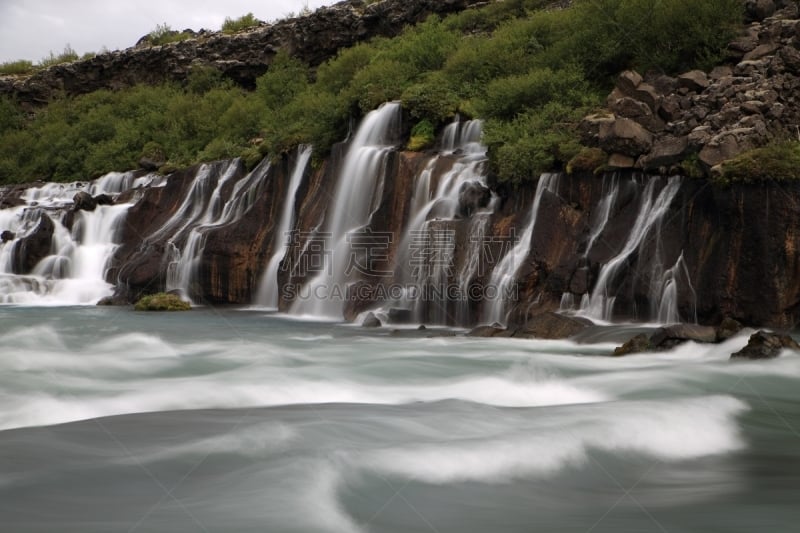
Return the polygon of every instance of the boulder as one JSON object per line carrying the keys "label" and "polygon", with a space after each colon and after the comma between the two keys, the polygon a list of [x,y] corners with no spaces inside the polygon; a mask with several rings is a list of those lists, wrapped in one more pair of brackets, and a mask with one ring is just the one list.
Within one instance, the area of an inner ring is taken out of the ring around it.
{"label": "boulder", "polygon": [[703,148],[699,154],[699,160],[709,168],[715,167],[725,161],[731,159],[743,151],[734,135],[722,135],[714,138],[707,144]]}
{"label": "boulder", "polygon": [[166,164],[166,161],[156,160],[151,158],[145,157],[141,157],[138,163],[140,168],[147,171],[152,172],[156,172],[160,168]]}
{"label": "boulder", "polygon": [[627,169],[635,167],[636,160],[629,156],[622,154],[617,153],[613,153],[609,158],[607,165],[609,169],[617,170],[622,169]]}
{"label": "boulder", "polygon": [[779,55],[788,71],[795,75],[800,75],[800,50],[793,47],[787,46],[780,49]]}
{"label": "boulder", "polygon": [[708,326],[702,326],[690,324],[677,324],[657,329],[649,338],[649,342],[653,350],[668,350],[676,346],[684,343],[690,341],[701,343],[713,343],[717,342],[717,332],[715,328]]}
{"label": "boulder", "polygon": [[632,120],[624,118],[619,118],[609,123],[601,123],[599,133],[599,147],[605,151],[611,153],[615,152],[634,157],[638,156],[649,151],[652,146],[653,138],[652,134],[639,124]]}
{"label": "boulder", "polygon": [[634,92],[633,97],[647,105],[653,113],[657,113],[662,99],[661,95],[659,95],[657,90],[652,85],[645,83],[641,83]]}
{"label": "boulder", "polygon": [[616,119],[613,114],[596,113],[585,117],[579,125],[579,131],[582,143],[588,146],[598,146],[600,133],[602,127],[613,124]]}
{"label": "boulder", "polygon": [[458,215],[462,217],[468,217],[477,210],[487,207],[491,199],[491,190],[477,181],[470,181],[462,184],[459,190],[458,201]]}
{"label": "boulder", "polygon": [[686,154],[688,146],[688,137],[679,137],[667,136],[656,141],[648,154],[642,157],[640,167],[647,169],[651,169],[675,164],[681,161]]}
{"label": "boulder", "polygon": [[650,342],[648,336],[643,333],[635,336],[621,346],[616,348],[613,353],[614,356],[621,356],[645,352],[651,350]]}
{"label": "boulder", "polygon": [[486,325],[478,326],[474,328],[467,333],[467,336],[472,337],[484,337],[484,338],[497,336],[506,331],[506,329],[499,324],[495,323],[491,325]]}
{"label": "boulder", "polygon": [[381,322],[373,312],[369,312],[364,319],[362,323],[362,327],[369,328],[377,328],[382,326]]}
{"label": "boulder", "polygon": [[766,44],[761,44],[752,50],[748,52],[743,56],[743,60],[748,61],[758,60],[764,58],[769,55],[773,54],[777,49],[778,45],[774,43],[764,43]]}
{"label": "boulder", "polygon": [[706,73],[700,70],[694,70],[682,74],[677,77],[678,87],[683,87],[694,92],[701,92],[709,86],[710,82]]}
{"label": "boulder", "polygon": [[413,312],[411,309],[399,308],[390,308],[387,313],[388,321],[392,323],[398,323],[403,324],[410,323],[413,319]]}
{"label": "boulder", "polygon": [[41,212],[39,221],[36,227],[29,233],[16,242],[12,251],[12,269],[15,274],[28,274],[33,270],[37,263],[50,254],[55,226],[50,217]]}
{"label": "boulder", "polygon": [[629,70],[621,73],[616,80],[616,86],[625,96],[633,97],[638,86],[642,83],[643,79],[641,75],[634,71]]}
{"label": "boulder", "polygon": [[753,360],[770,359],[778,357],[783,349],[790,349],[796,351],[800,351],[800,346],[793,338],[788,335],[758,331],[751,336],[746,346],[741,350],[730,355],[732,360],[741,359]]}
{"label": "boulder", "polygon": [[100,194],[94,197],[95,205],[114,205],[114,200],[110,195],[106,194]]}
{"label": "boulder", "polygon": [[743,325],[739,322],[731,318],[725,318],[716,329],[716,337],[718,342],[722,342],[736,335],[743,329]]}
{"label": "boulder", "polygon": [[4,230],[0,235],[0,240],[4,243],[14,240],[16,238],[16,234],[15,233],[8,230]]}
{"label": "boulder", "polygon": [[73,210],[76,211],[82,210],[89,211],[93,211],[97,208],[97,203],[95,199],[88,193],[84,191],[80,191],[74,195],[73,200]]}
{"label": "boulder", "polygon": [[583,318],[566,316],[555,312],[548,312],[536,316],[529,320],[525,325],[518,329],[514,336],[524,338],[529,337],[543,339],[563,339],[571,337],[582,331],[593,324],[590,320]]}
{"label": "boulder", "polygon": [[772,16],[776,10],[776,6],[774,0],[745,0],[745,11],[748,22],[757,21],[761,21],[768,17]]}

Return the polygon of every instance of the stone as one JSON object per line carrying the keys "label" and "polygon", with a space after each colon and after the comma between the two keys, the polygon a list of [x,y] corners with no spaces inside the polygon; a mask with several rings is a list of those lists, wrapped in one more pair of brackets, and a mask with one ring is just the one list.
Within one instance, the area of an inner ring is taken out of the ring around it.
{"label": "stone", "polygon": [[657,168],[661,166],[668,166],[679,162],[683,159],[687,152],[688,144],[688,138],[684,136],[680,137],[667,136],[656,141],[653,146],[650,152],[642,158],[641,164],[642,168],[649,169]]}
{"label": "stone", "polygon": [[43,213],[40,213],[40,218],[35,228],[30,232],[17,240],[12,251],[12,269],[15,274],[29,274],[39,262],[50,254],[55,227],[53,222],[50,217]]}
{"label": "stone", "polygon": [[657,113],[662,99],[661,95],[659,95],[655,88],[651,85],[646,83],[641,83],[634,92],[633,97],[647,105],[653,113]]}
{"label": "stone", "polygon": [[499,335],[507,330],[498,324],[497,323],[488,326],[484,325],[475,327],[467,333],[467,336],[472,337],[494,337]]}
{"label": "stone", "polygon": [[782,48],[779,53],[779,55],[788,71],[795,75],[800,75],[800,50],[796,49],[797,48],[787,46]]}
{"label": "stone", "polygon": [[458,215],[465,218],[470,216],[475,212],[488,206],[491,199],[491,190],[477,181],[470,181],[462,184],[459,190],[458,199]]}
{"label": "stone", "polygon": [[649,77],[647,81],[660,95],[668,95],[674,92],[678,86],[676,78],[662,74]]}
{"label": "stone", "polygon": [[703,147],[698,156],[700,161],[708,168],[714,167],[734,157],[743,151],[740,147],[739,143],[734,135],[729,135],[718,136],[714,138],[707,144]]}
{"label": "stone", "polygon": [[95,205],[114,205],[114,200],[110,195],[106,194],[100,194],[94,197]]}
{"label": "stone", "polygon": [[622,154],[618,153],[614,153],[610,155],[607,165],[609,169],[613,169],[617,170],[622,169],[627,169],[634,168],[636,161],[635,159],[629,156]]}
{"label": "stone", "polygon": [[77,211],[82,210],[89,211],[93,211],[97,208],[97,203],[95,199],[88,193],[84,191],[80,191],[74,195],[73,200],[73,210]]}
{"label": "stone", "polygon": [[713,68],[708,76],[713,80],[718,81],[724,78],[730,78],[733,74],[733,70],[730,66],[725,65],[719,66]]}
{"label": "stone", "polygon": [[771,333],[762,330],[755,333],[750,337],[747,345],[741,350],[730,355],[732,360],[742,359],[749,360],[755,360],[772,359],[778,357],[783,350],[787,349],[800,352],[800,346],[790,335]]}
{"label": "stone", "polygon": [[698,70],[693,70],[679,75],[677,79],[679,86],[698,93],[706,89],[710,83],[708,77],[705,72]]}
{"label": "stone", "polygon": [[361,325],[366,328],[378,328],[382,326],[381,322],[373,312],[369,312],[364,319]]}
{"label": "stone", "polygon": [[515,337],[531,337],[541,339],[563,339],[571,337],[582,331],[593,324],[590,320],[584,318],[567,316],[552,312],[548,312],[536,316],[531,319],[523,326],[516,331]]}
{"label": "stone", "polygon": [[607,152],[612,153],[617,152],[626,155],[635,157],[649,151],[652,145],[653,139],[652,134],[639,124],[629,119],[619,118],[612,122],[601,124],[599,135],[599,146]]}
{"label": "stone", "polygon": [[621,356],[640,353],[650,351],[651,349],[649,338],[646,334],[642,333],[635,336],[621,346],[616,348],[613,353],[614,356]]}
{"label": "stone", "polygon": [[161,161],[155,160],[147,157],[143,157],[139,159],[138,165],[141,169],[152,172],[156,172],[160,168],[166,164],[166,161]]}
{"label": "stone", "polygon": [[663,131],[665,126],[662,120],[655,115],[649,106],[643,102],[630,97],[624,97],[610,102],[610,108],[617,116],[632,119],[650,131],[655,132]]}
{"label": "stone", "polygon": [[390,323],[405,324],[410,323],[413,319],[413,312],[411,309],[401,308],[390,308],[387,313],[387,318]]}
{"label": "stone", "polygon": [[16,238],[16,234],[15,233],[8,230],[4,230],[0,235],[0,240],[4,243],[11,241],[12,241]]}
{"label": "stone", "polygon": [[701,343],[713,343],[717,342],[717,332],[715,328],[708,326],[703,326],[691,324],[677,324],[657,329],[650,337],[649,341],[651,348],[657,350],[668,350],[676,346],[684,343],[690,341]]}
{"label": "stone", "polygon": [[589,146],[598,146],[600,131],[603,126],[612,124],[616,119],[613,114],[598,113],[584,117],[579,125],[579,133],[583,144]]}
{"label": "stone", "polygon": [[629,70],[621,73],[618,77],[615,84],[618,89],[625,95],[631,97],[635,97],[635,91],[640,84],[642,83],[643,79],[641,75],[634,71]]}
{"label": "stone", "polygon": [[743,328],[742,324],[734,319],[728,317],[724,319],[716,329],[716,336],[717,342],[722,342],[738,334]]}
{"label": "stone", "polygon": [[658,113],[660,117],[668,122],[676,121],[682,114],[682,108],[680,98],[669,97],[662,100]]}
{"label": "stone", "polygon": [[774,0],[746,0],[745,5],[745,11],[748,22],[757,21],[761,21],[768,17],[772,16],[776,10],[776,6]]}

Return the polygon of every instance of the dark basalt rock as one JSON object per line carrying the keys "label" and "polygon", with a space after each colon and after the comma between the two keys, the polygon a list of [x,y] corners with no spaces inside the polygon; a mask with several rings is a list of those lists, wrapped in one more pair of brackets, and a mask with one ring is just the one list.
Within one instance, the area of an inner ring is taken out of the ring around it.
{"label": "dark basalt rock", "polygon": [[472,337],[484,337],[484,338],[497,336],[506,331],[504,327],[497,323],[487,326],[485,325],[481,326],[477,326],[467,333],[467,336]]}
{"label": "dark basalt rock", "polygon": [[93,198],[96,205],[114,205],[114,200],[110,195],[106,194],[99,194]]}
{"label": "dark basalt rock", "polygon": [[582,331],[593,324],[590,320],[578,317],[571,317],[552,312],[548,312],[536,316],[530,320],[515,332],[514,337],[524,338],[555,339],[565,339],[573,336]]}
{"label": "dark basalt rock", "polygon": [[369,328],[378,328],[382,326],[382,323],[374,313],[369,312],[362,323],[362,327]]}
{"label": "dark basalt rock", "polygon": [[8,230],[4,230],[0,235],[0,240],[4,243],[14,240],[16,238],[16,234]]}
{"label": "dark basalt rock", "polygon": [[96,200],[88,193],[84,191],[80,191],[74,195],[73,200],[73,210],[77,211],[81,210],[90,211],[94,211],[98,205]]}
{"label": "dark basalt rock", "polygon": [[743,325],[739,322],[729,317],[724,319],[716,329],[716,337],[718,342],[722,342],[736,335],[743,329]]}
{"label": "dark basalt rock", "polygon": [[459,190],[458,201],[458,215],[462,217],[468,217],[474,212],[488,206],[491,199],[491,190],[480,183],[476,181],[472,181],[462,184]]}
{"label": "dark basalt rock", "polygon": [[25,236],[19,239],[15,244],[12,253],[12,266],[14,274],[28,274],[33,270],[37,263],[50,254],[55,226],[50,217],[41,212],[39,221],[35,229]]}
{"label": "dark basalt rock", "polygon": [[651,351],[652,349],[649,338],[646,334],[638,334],[621,346],[616,348],[613,353],[614,356],[621,356]]}
{"label": "dark basalt rock", "polygon": [[660,328],[653,333],[649,338],[649,342],[652,348],[656,350],[668,350],[676,346],[684,343],[690,341],[701,343],[713,343],[717,342],[717,331],[713,327],[688,324],[678,324],[671,326]]}
{"label": "dark basalt rock", "polygon": [[746,346],[741,350],[731,355],[731,360],[755,360],[770,359],[778,357],[783,349],[788,349],[800,352],[800,346],[793,338],[788,335],[758,331],[751,336]]}

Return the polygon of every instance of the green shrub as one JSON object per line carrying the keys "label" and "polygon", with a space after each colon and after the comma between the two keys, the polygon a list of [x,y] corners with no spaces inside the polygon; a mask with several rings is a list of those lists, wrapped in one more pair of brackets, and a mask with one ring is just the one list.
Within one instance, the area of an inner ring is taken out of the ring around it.
{"label": "green shrub", "polygon": [[223,33],[230,34],[236,33],[246,29],[258,26],[259,22],[252,13],[248,13],[236,19],[233,19],[226,17],[222,25],[221,29]]}
{"label": "green shrub", "polygon": [[220,71],[213,67],[205,66],[193,66],[186,81],[186,89],[190,92],[196,94],[202,94],[206,93],[212,89],[229,88],[233,86],[231,80],[227,79]]}
{"label": "green shrub", "polygon": [[608,161],[608,156],[603,150],[596,148],[581,147],[578,153],[570,159],[566,167],[567,173],[572,174],[576,172],[594,172],[604,167]]}
{"label": "green shrub", "polygon": [[151,295],[145,296],[136,302],[134,308],[138,311],[186,311],[191,309],[191,305],[187,302],[182,300],[179,296],[173,294],[163,293],[158,293]]}
{"label": "green shrub", "polygon": [[408,110],[411,116],[418,119],[428,118],[439,124],[452,116],[457,112],[459,104],[459,97],[448,85],[442,75],[437,72],[418,83],[411,85],[402,93],[401,98],[404,108]]}
{"label": "green shrub", "polygon": [[0,64],[0,75],[24,75],[32,73],[35,69],[35,68],[32,62],[27,60],[16,60],[18,61],[7,62]]}
{"label": "green shrub", "polygon": [[165,23],[159,24],[148,34],[147,39],[151,45],[156,46],[169,44],[186,40],[193,36],[187,32],[179,32],[171,29],[171,27]]}
{"label": "green shrub", "polygon": [[739,182],[754,182],[767,180],[786,181],[800,179],[800,141],[785,141],[775,142],[763,147],[744,152],[733,159],[722,163],[720,173],[715,179],[720,182],[726,183]]}
{"label": "green shrub", "polygon": [[413,151],[420,151],[433,145],[435,140],[435,127],[429,120],[425,119],[417,123],[412,129],[410,139],[407,146],[407,149]]}
{"label": "green shrub", "polygon": [[265,106],[271,109],[278,109],[290,103],[295,96],[306,88],[308,84],[308,67],[300,61],[288,55],[287,51],[281,50],[274,57],[268,71],[258,79],[256,91]]}
{"label": "green shrub", "polygon": [[68,43],[62,52],[56,55],[54,52],[50,51],[49,56],[44,57],[39,63],[39,67],[46,68],[56,65],[76,61],[80,58],[75,51]]}

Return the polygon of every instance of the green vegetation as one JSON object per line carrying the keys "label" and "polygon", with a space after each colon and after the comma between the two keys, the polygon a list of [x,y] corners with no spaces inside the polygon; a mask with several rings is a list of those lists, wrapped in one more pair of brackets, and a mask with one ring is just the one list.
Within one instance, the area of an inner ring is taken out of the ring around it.
{"label": "green vegetation", "polygon": [[32,73],[35,68],[33,62],[26,60],[19,60],[17,61],[7,62],[0,64],[0,75],[24,75]]}
{"label": "green vegetation", "polygon": [[716,180],[723,183],[743,182],[747,183],[768,180],[784,181],[798,179],[798,170],[800,166],[800,141],[792,140],[785,140],[772,143],[766,146],[745,152],[731,160],[724,162],[721,167],[721,171]]}
{"label": "green vegetation", "polygon": [[156,28],[148,34],[148,42],[154,46],[163,45],[186,40],[193,36],[187,32],[179,32],[171,29],[171,27],[165,23],[156,26]]}
{"label": "green vegetation", "polygon": [[230,34],[236,33],[246,29],[258,26],[259,22],[252,13],[248,13],[236,19],[233,19],[226,17],[222,25],[221,30],[223,33]]}
{"label": "green vegetation", "polygon": [[191,305],[187,302],[182,300],[179,296],[167,293],[159,293],[142,297],[134,306],[135,310],[140,311],[186,311],[191,309]]}
{"label": "green vegetation", "polygon": [[68,43],[60,54],[55,54],[51,51],[48,56],[41,60],[38,65],[41,68],[47,68],[56,65],[76,61],[80,58],[75,51]]}
{"label": "green vegetation", "polygon": [[[78,97],[55,100],[31,121],[0,123],[0,183],[35,179],[76,180],[135,166],[149,142],[159,145],[170,168],[216,158],[240,156],[251,166],[265,155],[278,156],[301,143],[314,144],[316,158],[324,157],[334,142],[344,139],[353,120],[388,100],[401,100],[413,128],[408,148],[421,149],[431,145],[433,137],[456,113],[485,119],[485,141],[490,151],[492,175],[499,181],[515,183],[533,178],[545,170],[594,164],[596,154],[582,153],[575,127],[583,116],[601,105],[615,75],[624,68],[651,69],[671,74],[716,62],[742,18],[741,0],[575,0],[569,9],[543,9],[550,0],[505,0],[440,19],[435,16],[392,39],[376,38],[344,50],[314,70],[283,53],[277,54],[269,71],[257,80],[255,90],[249,92],[234,86],[214,69],[196,68],[183,85],[140,86],[118,91],[101,91]],[[164,24],[151,34],[153,44],[175,39],[175,33]],[[12,102],[3,102],[13,118],[21,116]]]}
{"label": "green vegetation", "polygon": [[604,168],[608,162],[608,155],[602,150],[598,148],[593,148],[583,147],[568,163],[566,169],[569,174],[577,172],[595,172]]}

